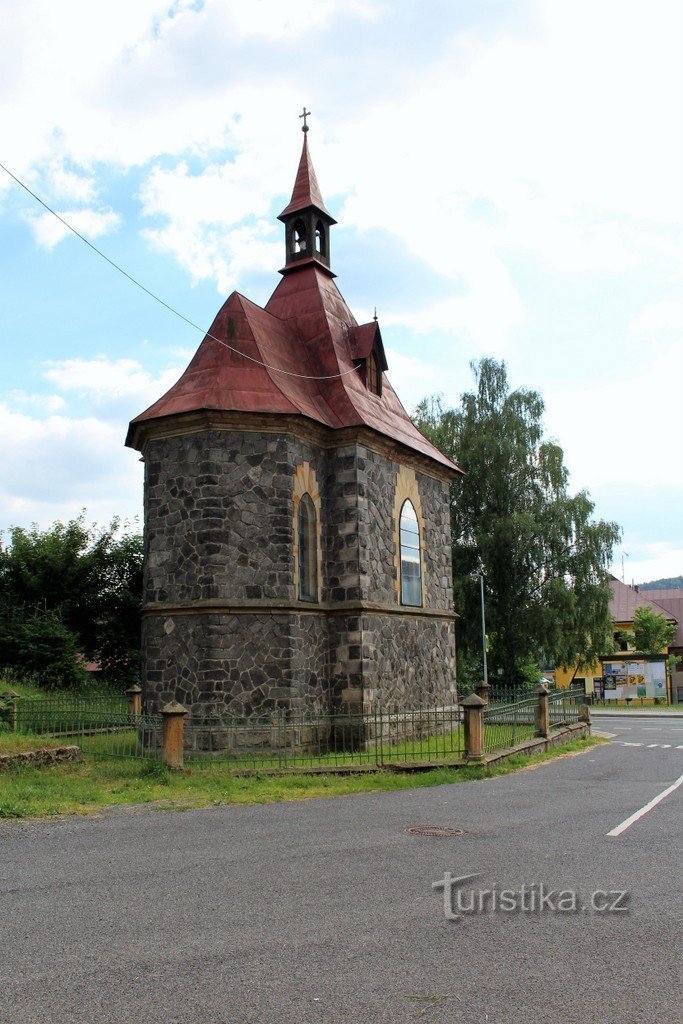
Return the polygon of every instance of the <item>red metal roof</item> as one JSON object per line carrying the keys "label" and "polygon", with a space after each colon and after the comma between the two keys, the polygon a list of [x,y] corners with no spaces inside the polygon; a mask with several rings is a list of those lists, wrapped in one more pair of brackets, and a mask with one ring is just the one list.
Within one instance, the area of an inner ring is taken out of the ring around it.
{"label": "red metal roof", "polygon": [[[206,410],[301,415],[333,429],[364,425],[457,473],[462,471],[436,448],[416,429],[385,376],[380,397],[366,387],[364,361],[375,350],[382,368],[387,368],[378,322],[359,326],[333,280],[335,275],[313,257],[288,266],[264,310],[235,291],[228,297],[185,372],[169,391],[130,424],[126,444],[137,446],[137,425],[185,413]],[[312,205],[326,213],[305,137],[292,200],[280,217]]]}
{"label": "red metal roof", "polygon": [[[381,398],[368,390],[363,370],[358,367],[358,325],[329,273],[317,263],[310,263],[283,277],[263,310],[236,291],[228,298],[184,373],[167,393],[131,423],[126,443],[133,444],[133,427],[144,422],[198,410],[218,410],[282,414],[299,414],[332,428],[365,425],[454,470],[459,469],[417,430],[385,376]],[[362,349],[366,349],[372,332],[361,331]]]}
{"label": "red metal roof", "polygon": [[306,133],[304,136],[304,141],[299,165],[290,202],[278,217],[282,220],[289,214],[303,210],[310,206],[314,206],[328,217],[332,224],[336,223],[327,210],[324,203],[309,152]]}
{"label": "red metal roof", "polygon": [[663,609],[668,618],[674,618],[677,622],[677,632],[669,647],[683,647],[683,590],[670,588],[666,589],[644,589],[640,588],[639,594],[656,605],[656,609]]}
{"label": "red metal roof", "polygon": [[614,623],[632,623],[635,610],[640,607],[651,607],[656,613],[663,614],[666,619],[675,620],[676,616],[652,598],[612,577],[610,584],[612,592],[610,603],[610,613]]}

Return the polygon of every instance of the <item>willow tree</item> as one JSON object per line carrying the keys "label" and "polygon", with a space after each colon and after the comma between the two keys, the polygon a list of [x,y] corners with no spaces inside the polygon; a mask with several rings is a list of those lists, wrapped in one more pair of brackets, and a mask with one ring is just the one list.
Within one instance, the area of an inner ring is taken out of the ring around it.
{"label": "willow tree", "polygon": [[484,359],[472,365],[476,389],[462,395],[459,409],[445,409],[438,397],[424,400],[416,411],[415,422],[426,435],[465,470],[466,475],[452,485],[451,502],[455,604],[459,614],[458,643],[465,656],[482,650],[478,575],[484,574],[490,673],[513,686],[528,659],[566,665],[578,660],[588,662],[605,651],[610,630],[608,570],[620,531],[616,523],[593,520],[594,506],[585,490],[572,495],[562,449],[543,435],[544,402],[538,392],[524,389],[510,390],[505,363]]}

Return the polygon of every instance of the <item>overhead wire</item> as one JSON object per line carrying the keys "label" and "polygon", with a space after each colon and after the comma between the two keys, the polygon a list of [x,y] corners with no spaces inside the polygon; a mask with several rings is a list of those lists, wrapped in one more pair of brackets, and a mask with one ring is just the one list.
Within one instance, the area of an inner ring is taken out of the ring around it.
{"label": "overhead wire", "polygon": [[268,370],[295,378],[309,380],[329,380],[342,378],[356,371],[354,367],[341,373],[326,375],[308,375],[286,370],[267,363],[245,353],[205,330],[144,285],[108,256],[51,207],[0,161],[0,168],[46,210],[107,263],[167,310],[178,317],[195,330],[243,358]]}

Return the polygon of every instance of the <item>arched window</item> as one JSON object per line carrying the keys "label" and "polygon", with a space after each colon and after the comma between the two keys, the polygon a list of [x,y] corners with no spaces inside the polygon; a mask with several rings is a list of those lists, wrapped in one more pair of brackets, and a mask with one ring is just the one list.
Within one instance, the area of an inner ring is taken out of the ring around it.
{"label": "arched window", "polygon": [[321,221],[317,221],[315,231],[315,252],[324,256],[326,255],[325,248],[325,235],[323,226]]}
{"label": "arched window", "polygon": [[421,556],[419,524],[414,506],[410,500],[406,500],[401,507],[399,532],[400,536],[401,604],[412,606],[422,606]]}
{"label": "arched window", "polygon": [[298,580],[299,600],[316,602],[318,598],[317,563],[317,534],[316,511],[314,504],[309,494],[303,494],[298,505],[297,522],[298,560]]}
{"label": "arched window", "polygon": [[299,219],[294,224],[292,230],[292,249],[293,253],[305,252],[307,248],[306,228],[303,220]]}

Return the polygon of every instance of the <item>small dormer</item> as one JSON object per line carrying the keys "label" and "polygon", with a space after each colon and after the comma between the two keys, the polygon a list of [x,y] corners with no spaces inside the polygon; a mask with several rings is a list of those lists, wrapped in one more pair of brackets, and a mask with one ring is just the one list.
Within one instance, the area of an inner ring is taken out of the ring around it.
{"label": "small dormer", "polygon": [[377,321],[373,319],[370,323],[350,328],[349,336],[351,355],[369,391],[378,397],[382,395],[383,374],[388,368],[381,335]]}
{"label": "small dormer", "polygon": [[[310,156],[306,134],[304,134],[304,142],[298,170],[290,203],[279,216],[285,227],[286,262],[282,272],[287,273],[303,261],[314,261],[330,270],[330,227],[337,223],[325,207]],[[309,131],[306,125],[304,132]]]}

